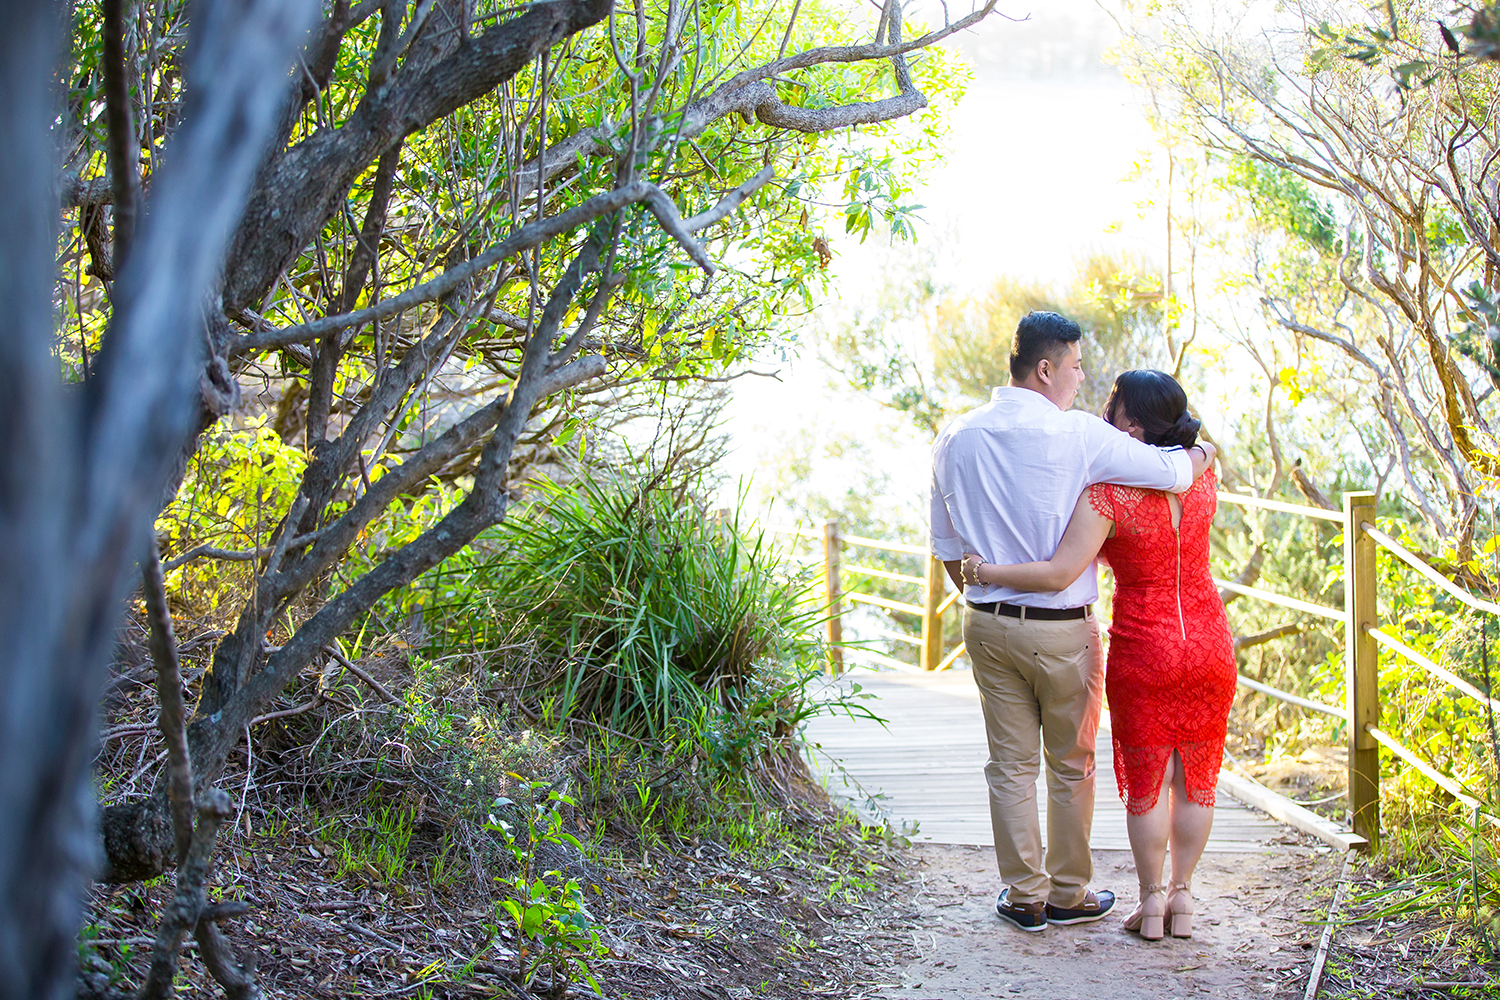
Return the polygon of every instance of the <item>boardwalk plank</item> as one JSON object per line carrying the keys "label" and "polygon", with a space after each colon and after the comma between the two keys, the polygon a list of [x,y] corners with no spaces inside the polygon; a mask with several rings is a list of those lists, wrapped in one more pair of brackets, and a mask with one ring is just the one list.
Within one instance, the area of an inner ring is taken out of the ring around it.
{"label": "boardwalk plank", "polygon": [[[820,716],[807,725],[812,764],[835,794],[871,817],[918,830],[913,839],[920,842],[991,846],[992,839],[982,767],[987,757],[978,693],[967,670],[932,674],[874,673],[857,669],[829,689],[827,694],[849,693],[857,682],[866,698],[857,702],[887,721],[884,726],[871,720],[838,715]],[[1257,852],[1288,829],[1221,793],[1208,850],[1214,853]],[[1124,807],[1117,798],[1107,714],[1098,733],[1095,819],[1091,843],[1098,850],[1128,850]],[[1038,776],[1038,805],[1044,840],[1046,829],[1045,775]]]}

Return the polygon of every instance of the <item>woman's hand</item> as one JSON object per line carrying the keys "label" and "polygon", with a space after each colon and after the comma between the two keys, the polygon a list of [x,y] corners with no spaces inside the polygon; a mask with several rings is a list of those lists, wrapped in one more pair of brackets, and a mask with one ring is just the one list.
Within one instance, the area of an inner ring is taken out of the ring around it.
{"label": "woman's hand", "polygon": [[979,569],[987,564],[979,555],[972,553],[965,553],[961,566],[960,576],[965,584],[983,587],[984,583],[979,579]]}

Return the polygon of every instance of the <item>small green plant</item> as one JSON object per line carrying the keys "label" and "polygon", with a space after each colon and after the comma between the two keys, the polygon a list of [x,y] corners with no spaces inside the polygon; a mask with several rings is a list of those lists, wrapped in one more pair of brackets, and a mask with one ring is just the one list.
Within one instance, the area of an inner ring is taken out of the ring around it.
{"label": "small green plant", "polygon": [[519,937],[518,960],[522,988],[529,987],[542,967],[550,967],[552,995],[562,998],[575,974],[583,977],[596,993],[602,992],[587,963],[608,953],[589,919],[580,882],[555,869],[537,875],[538,849],[543,845],[565,846],[583,852],[581,841],[563,829],[563,808],[576,805],[572,798],[549,787],[547,782],[523,782],[522,790],[531,803],[519,806],[509,798],[496,799],[495,807],[521,813],[523,829],[518,832],[511,823],[493,819],[486,827],[501,836],[518,868],[513,876],[496,878],[508,895],[498,903],[514,924]]}
{"label": "small green plant", "polygon": [[451,832],[444,833],[438,852],[428,863],[428,881],[433,888],[439,890],[448,888],[457,883],[463,872],[455,853],[456,845]]}
{"label": "small green plant", "polygon": [[338,877],[343,877],[354,871],[373,876],[389,884],[397,883],[407,872],[409,867],[409,850],[415,827],[415,817],[411,809],[383,807],[372,828],[360,829],[343,838],[337,851]]}
{"label": "small green plant", "polygon": [[1360,910],[1359,921],[1394,919],[1405,914],[1435,911],[1470,927],[1483,960],[1492,961],[1500,951],[1500,872],[1494,850],[1486,838],[1490,828],[1484,815],[1475,812],[1470,823],[1463,826],[1440,824],[1438,834],[1420,847],[1406,851],[1396,864],[1397,878],[1370,891],[1349,898],[1350,906]]}

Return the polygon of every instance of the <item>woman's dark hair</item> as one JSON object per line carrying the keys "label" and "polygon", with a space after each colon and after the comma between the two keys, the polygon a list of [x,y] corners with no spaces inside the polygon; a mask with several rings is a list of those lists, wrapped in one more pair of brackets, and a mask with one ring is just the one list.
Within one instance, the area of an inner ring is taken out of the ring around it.
{"label": "woman's dark hair", "polygon": [[1106,421],[1118,414],[1126,417],[1143,427],[1145,444],[1190,448],[1196,441],[1202,423],[1188,413],[1186,393],[1172,376],[1158,370],[1130,370],[1121,373],[1116,379],[1103,411]]}

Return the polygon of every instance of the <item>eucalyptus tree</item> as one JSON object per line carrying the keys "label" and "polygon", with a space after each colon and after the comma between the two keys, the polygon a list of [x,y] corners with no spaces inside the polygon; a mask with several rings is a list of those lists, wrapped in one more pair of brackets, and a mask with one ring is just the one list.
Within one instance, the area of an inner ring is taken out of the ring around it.
{"label": "eucalyptus tree", "polygon": [[[1159,106],[1220,163],[1226,184],[1245,193],[1263,219],[1282,233],[1282,243],[1249,262],[1249,278],[1269,327],[1293,338],[1292,355],[1316,359],[1325,378],[1347,378],[1362,401],[1353,424],[1382,484],[1398,484],[1439,541],[1454,547],[1461,563],[1469,558],[1482,485],[1500,472],[1493,396],[1500,374],[1473,335],[1492,326],[1492,294],[1500,265],[1495,236],[1500,207],[1493,195],[1497,167],[1496,118],[1500,68],[1487,59],[1464,58],[1445,43],[1440,22],[1451,13],[1443,4],[1412,2],[1392,7],[1400,31],[1368,59],[1356,40],[1382,19],[1318,0],[1279,5],[1165,5],[1139,13],[1125,59],[1131,73],[1156,92]],[[1304,384],[1286,384],[1293,392],[1319,392],[1319,374],[1309,370]]]}
{"label": "eucalyptus tree", "polygon": [[[555,0],[518,7],[477,0],[162,0],[66,6],[42,0],[9,0],[0,64],[0,197],[5,200],[0,426],[7,428],[0,520],[4,614],[0,619],[0,802],[0,994],[50,996],[67,989],[82,881],[99,860],[108,879],[144,879],[185,861],[153,966],[151,989],[166,994],[181,940],[195,932],[211,965],[223,959],[201,885],[223,803],[211,787],[248,722],[364,612],[506,516],[512,453],[543,400],[598,380],[673,380],[722,370],[813,278],[826,253],[815,187],[829,170],[851,175],[846,226],[902,217],[900,164],[853,132],[919,113],[952,77],[933,44],[987,16],[994,2],[919,34],[892,1],[861,19],[813,4],[677,0],[619,10],[606,0]],[[187,726],[151,525],[205,432],[236,406],[242,381],[267,371],[303,382],[306,464],[296,494],[255,560],[254,583],[234,631],[220,643]],[[94,845],[89,766],[97,701],[123,598],[143,566],[172,767],[148,800],[106,813],[103,858]],[[329,587],[330,571],[380,514],[445,470],[458,488],[438,521],[318,599],[274,647],[265,636],[308,589]],[[223,962],[215,971],[234,996],[255,996],[254,982]],[[420,403],[441,386],[454,402],[434,419]]]}

